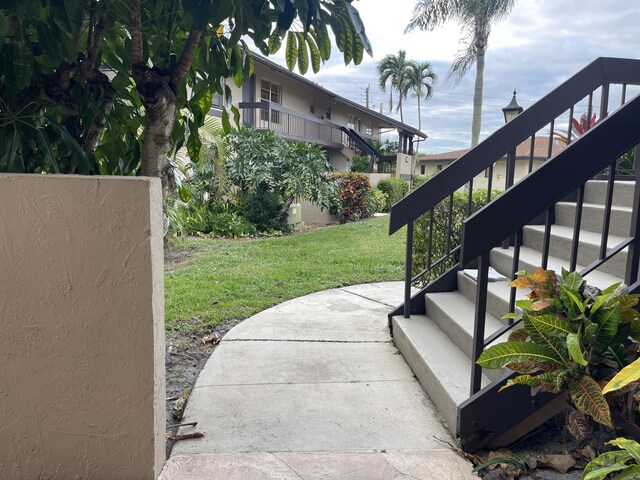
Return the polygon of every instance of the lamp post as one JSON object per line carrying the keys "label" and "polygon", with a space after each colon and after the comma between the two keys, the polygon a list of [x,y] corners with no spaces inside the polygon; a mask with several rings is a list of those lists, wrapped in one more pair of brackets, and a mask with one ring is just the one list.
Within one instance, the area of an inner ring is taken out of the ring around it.
{"label": "lamp post", "polygon": [[[502,108],[506,125],[521,113],[523,112],[523,107],[518,104],[516,98],[516,91],[514,88],[513,96],[510,103],[506,107]],[[505,190],[512,186],[514,182],[515,172],[516,152],[515,149],[507,153],[506,175],[505,182]],[[505,240],[502,245],[503,248],[508,248],[510,244],[514,243],[515,238],[512,236]]]}
{"label": "lamp post", "polygon": [[516,96],[516,91],[514,90],[512,99],[510,103],[506,107],[502,108],[505,120],[505,123],[508,123],[521,113],[523,112],[523,108],[517,103]]}

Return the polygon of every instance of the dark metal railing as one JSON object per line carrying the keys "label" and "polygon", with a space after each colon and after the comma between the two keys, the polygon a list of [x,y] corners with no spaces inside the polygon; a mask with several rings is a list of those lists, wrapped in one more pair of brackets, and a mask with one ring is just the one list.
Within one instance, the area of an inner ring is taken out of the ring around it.
{"label": "dark metal railing", "polygon": [[[466,220],[463,227],[460,261],[462,265],[478,263],[477,299],[486,298],[488,290],[486,274],[488,267],[487,259],[491,250],[505,238],[515,233],[519,236],[515,244],[511,277],[514,278],[519,268],[519,249],[523,227],[542,214],[546,216],[542,243],[541,266],[546,269],[550,258],[551,224],[555,205],[574,192],[576,205],[569,258],[571,271],[578,268],[578,253],[580,242],[585,189],[587,182],[605,168],[612,172],[616,171],[618,159],[626,152],[637,147],[640,142],[640,131],[637,127],[637,121],[640,117],[640,94],[597,125],[566,149],[487,206]],[[637,219],[640,209],[637,181],[631,214],[632,223],[629,227],[630,234],[613,246],[609,245],[615,183],[613,175],[609,175],[606,185],[603,219],[597,256],[584,266],[579,268],[579,273],[584,276],[603,266],[626,250],[627,259],[625,271],[618,274],[628,286],[638,283],[638,263],[640,259],[640,238]],[[484,328],[487,312],[485,303],[476,300],[475,324],[478,337],[474,337],[473,366],[471,388],[472,395],[479,391],[482,368],[475,362],[485,347],[515,325],[510,325],[485,339]],[[516,309],[511,301],[509,307],[511,314]],[[516,290],[512,287],[513,296]]]}
{"label": "dark metal railing", "polygon": [[[491,202],[492,190],[508,191],[519,176],[535,175],[536,170],[548,164],[547,160],[561,154],[566,146],[575,143],[579,135],[571,129],[572,119],[576,112],[585,111],[587,119],[585,129],[590,130],[590,121],[593,111],[599,111],[598,125],[609,115],[612,94],[620,92],[620,106],[625,105],[630,85],[640,85],[640,61],[600,57],[485,140],[392,207],[390,223],[390,235],[404,226],[421,222],[426,226],[426,233],[419,228],[407,228],[406,278],[413,284],[423,288],[412,297],[410,285],[406,287],[404,304],[391,314],[403,313],[407,317],[414,313],[422,313],[423,303],[421,299],[430,283],[449,269],[457,269],[466,264],[461,259],[461,225],[483,202],[477,201],[477,190],[486,189],[486,204]],[[554,218],[552,203],[542,217],[527,217],[528,222],[545,223],[545,240],[549,237],[550,228]],[[434,211],[436,218],[446,218],[446,244],[434,249],[433,238],[444,235],[434,220]],[[422,251],[416,251],[413,236],[419,232],[429,238],[427,245],[421,240]],[[505,239],[505,247],[513,244],[519,230],[513,229],[500,240]],[[548,245],[546,245],[543,266],[548,258]],[[466,193],[466,205],[460,205]],[[539,194],[546,194],[544,187]],[[472,261],[479,261],[477,254]],[[603,165],[592,176],[603,169]],[[593,104],[597,98],[599,105]]]}
{"label": "dark metal railing", "polygon": [[267,101],[259,102],[243,102],[238,106],[243,110],[245,119],[251,119],[249,123],[257,129],[277,131],[286,138],[292,140],[300,140],[317,143],[326,147],[339,149],[348,143],[348,138],[340,126],[326,120],[303,114]]}

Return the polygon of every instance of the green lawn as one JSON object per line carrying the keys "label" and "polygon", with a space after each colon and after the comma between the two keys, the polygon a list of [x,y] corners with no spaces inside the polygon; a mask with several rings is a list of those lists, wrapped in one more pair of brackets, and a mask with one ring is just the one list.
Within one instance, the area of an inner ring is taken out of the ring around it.
{"label": "green lawn", "polygon": [[379,217],[365,221],[330,227],[286,237],[243,240],[198,239],[189,240],[186,245],[198,249],[196,253],[176,269],[165,273],[166,325],[168,330],[204,330],[232,320],[243,319],[280,302],[320,290],[362,283],[399,280],[404,276],[404,243],[406,235],[402,232],[388,237],[388,217]]}

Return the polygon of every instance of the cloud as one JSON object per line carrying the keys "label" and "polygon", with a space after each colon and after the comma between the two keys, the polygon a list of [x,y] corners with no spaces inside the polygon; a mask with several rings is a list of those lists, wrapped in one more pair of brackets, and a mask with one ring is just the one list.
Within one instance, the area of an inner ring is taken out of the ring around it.
{"label": "cloud", "polygon": [[[637,24],[640,19],[640,3],[636,0],[541,0],[533,1],[520,0],[507,18],[492,26],[485,66],[482,139],[504,124],[501,108],[509,103],[514,87],[518,92],[518,101],[525,109],[599,56],[637,58],[640,53],[640,39],[637,34]],[[389,3],[378,0],[362,0],[353,3],[360,12],[374,51],[373,59],[367,56],[359,66],[345,66],[337,49],[318,74],[306,76],[340,95],[365,105],[365,89],[369,86],[370,105],[378,111],[383,102],[384,113],[399,119],[399,113],[388,113],[388,94],[378,90],[375,64],[386,55],[405,48],[408,58],[430,61],[440,78],[432,99],[422,102],[422,127],[430,138],[420,145],[420,151],[434,153],[469,147],[475,70],[471,70],[456,88],[447,89],[444,81],[449,67],[460,47],[460,26],[452,22],[431,32],[415,31],[405,35],[404,29],[411,17],[414,0],[395,0]],[[408,98],[404,110],[404,122],[418,127],[416,98]],[[275,61],[285,63],[276,56]]]}

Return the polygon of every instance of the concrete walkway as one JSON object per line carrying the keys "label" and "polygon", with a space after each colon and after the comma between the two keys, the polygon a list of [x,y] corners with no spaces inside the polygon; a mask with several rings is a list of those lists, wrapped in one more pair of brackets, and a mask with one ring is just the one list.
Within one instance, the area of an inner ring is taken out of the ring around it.
{"label": "concrete walkway", "polygon": [[316,293],[286,302],[251,317],[228,332],[200,374],[187,406],[184,422],[198,421],[196,429],[182,428],[180,434],[198,430],[206,435],[202,438],[177,443],[160,479],[165,480],[190,479],[345,479],[379,480],[386,479],[470,479],[472,467],[436,439],[453,442],[409,368],[392,343],[387,328],[387,314],[394,305],[401,303],[402,283],[395,282],[347,287]]}

